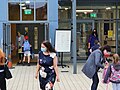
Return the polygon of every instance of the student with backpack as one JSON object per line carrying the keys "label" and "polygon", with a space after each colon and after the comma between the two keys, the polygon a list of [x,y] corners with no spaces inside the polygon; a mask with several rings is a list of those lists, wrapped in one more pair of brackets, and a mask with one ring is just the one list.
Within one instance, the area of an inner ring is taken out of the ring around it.
{"label": "student with backpack", "polygon": [[113,88],[113,90],[120,90],[120,63],[118,54],[114,54],[113,57],[113,63],[111,65],[110,64],[108,68],[103,82],[106,83],[107,83],[108,79],[112,84]]}
{"label": "student with backpack", "polygon": [[28,59],[28,66],[30,66],[30,54],[31,56],[30,49],[30,44],[27,37],[26,39],[25,37],[25,40],[23,46],[24,55],[23,62],[23,66],[25,62],[25,58],[27,55]]}

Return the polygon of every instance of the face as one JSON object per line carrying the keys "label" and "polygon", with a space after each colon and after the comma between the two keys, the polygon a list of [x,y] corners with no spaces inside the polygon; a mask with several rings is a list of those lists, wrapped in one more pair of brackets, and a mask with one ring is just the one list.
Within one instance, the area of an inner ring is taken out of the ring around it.
{"label": "face", "polygon": [[18,31],[18,36],[20,36],[20,33]]}
{"label": "face", "polygon": [[43,45],[45,44],[41,44],[41,50],[42,52],[46,52],[47,50],[47,48]]}
{"label": "face", "polygon": [[106,50],[104,50],[103,53],[106,58],[110,56],[110,52],[109,52]]}
{"label": "face", "polygon": [[96,30],[93,31],[96,32]]}

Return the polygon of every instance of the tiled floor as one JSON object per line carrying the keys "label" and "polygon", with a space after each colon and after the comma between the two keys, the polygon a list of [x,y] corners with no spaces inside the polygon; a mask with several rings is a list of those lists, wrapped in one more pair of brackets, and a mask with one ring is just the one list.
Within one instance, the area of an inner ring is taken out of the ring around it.
{"label": "tiled floor", "polygon": [[[85,63],[80,63],[78,64],[77,65],[77,74],[73,74],[73,69],[71,64],[69,64],[70,68],[64,67],[66,68],[63,68],[59,67],[60,82],[56,82],[54,86],[54,90],[90,90],[91,80],[86,77],[81,71],[81,69],[84,64]],[[13,69],[11,69],[12,75],[13,73],[13,78],[9,80],[7,80],[7,86],[8,90],[40,90],[39,87],[39,81],[35,79],[35,75],[36,67],[35,65],[30,65],[32,66],[15,66],[15,68]],[[106,90],[106,84],[103,84],[101,81],[102,74],[103,73],[99,72],[100,84],[99,82],[98,90]],[[108,85],[109,89],[107,90],[112,90],[111,83]]]}

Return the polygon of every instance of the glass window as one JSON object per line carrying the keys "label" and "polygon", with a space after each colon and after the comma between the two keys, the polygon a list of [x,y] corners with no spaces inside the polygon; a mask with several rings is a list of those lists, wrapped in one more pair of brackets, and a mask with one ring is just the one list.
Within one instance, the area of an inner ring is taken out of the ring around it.
{"label": "glass window", "polygon": [[21,1],[19,0],[7,0],[9,1],[13,1],[11,2],[16,1]]}
{"label": "glass window", "polygon": [[120,20],[118,23],[118,54],[120,54]]}
{"label": "glass window", "polygon": [[22,20],[34,20],[34,2],[27,2],[29,3],[24,2],[22,4],[21,2],[22,15]]}
{"label": "glass window", "polygon": [[8,8],[9,16],[9,20],[14,20],[12,21],[19,20],[20,20],[20,7],[19,2],[11,2],[9,3],[8,4]]}
{"label": "glass window", "polygon": [[59,29],[71,29],[71,22],[70,21],[62,22],[63,21],[59,22]]}
{"label": "glass window", "polygon": [[35,3],[36,15],[36,20],[47,20],[47,3],[45,2],[37,2]]}

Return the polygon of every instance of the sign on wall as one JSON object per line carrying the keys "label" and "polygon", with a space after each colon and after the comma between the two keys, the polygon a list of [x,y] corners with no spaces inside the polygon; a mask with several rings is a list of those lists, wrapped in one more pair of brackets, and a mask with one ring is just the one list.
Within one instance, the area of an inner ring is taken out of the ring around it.
{"label": "sign on wall", "polygon": [[113,36],[113,30],[108,30],[108,38],[114,37]]}
{"label": "sign on wall", "polygon": [[24,12],[24,14],[32,14],[32,10],[30,9],[25,9]]}
{"label": "sign on wall", "polygon": [[58,52],[70,52],[71,40],[71,31],[69,30],[56,30],[55,43],[55,48],[57,51]]}

